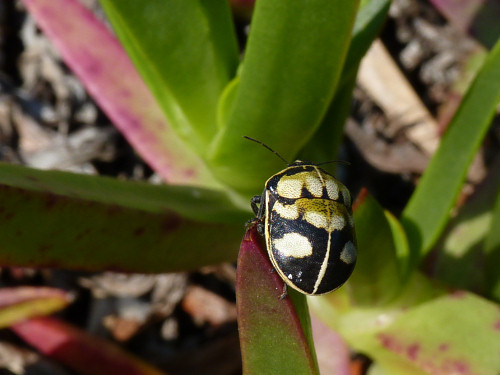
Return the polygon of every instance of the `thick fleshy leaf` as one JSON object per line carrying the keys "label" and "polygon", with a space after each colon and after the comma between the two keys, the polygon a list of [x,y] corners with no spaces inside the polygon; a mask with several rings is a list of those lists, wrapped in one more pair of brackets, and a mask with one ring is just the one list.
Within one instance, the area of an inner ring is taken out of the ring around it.
{"label": "thick fleshy leaf", "polygon": [[342,79],[348,78],[356,74],[360,62],[370,47],[372,43],[377,37],[386,19],[391,2],[387,0],[366,0],[361,2],[361,7],[356,17],[353,29],[352,39],[346,59],[344,69],[342,75]]}
{"label": "thick fleshy leaf", "polygon": [[280,299],[283,289],[283,282],[277,273],[273,271],[273,267],[263,246],[262,240],[257,231],[256,226],[252,226],[247,231],[242,241],[238,261],[236,291],[239,330],[243,364],[243,374],[318,374],[310,339],[312,335],[310,327],[303,328],[303,323],[307,323],[309,318],[305,296],[300,294],[288,288],[288,297]]}
{"label": "thick fleshy leaf", "polygon": [[461,71],[459,76],[455,78],[448,94],[446,102],[442,103],[438,109],[437,120],[439,128],[445,129],[451,121],[464,96],[483,64],[488,54],[487,50],[478,44],[475,49],[468,55],[467,60],[463,62]]}
{"label": "thick fleshy leaf", "polygon": [[[177,184],[192,184],[202,186],[212,186],[216,185],[203,163],[193,152],[189,151],[167,122],[160,108],[140,77],[122,47],[102,22],[98,20],[78,0],[22,0],[41,28],[50,38],[68,65],[80,78],[88,91],[121,132],[151,167],[170,183]],[[160,34],[155,27],[155,33]]]}
{"label": "thick fleshy leaf", "polygon": [[357,305],[373,306],[386,303],[396,296],[402,287],[402,279],[398,263],[396,243],[393,237],[392,227],[383,210],[370,195],[358,197],[354,214],[355,227],[358,244],[358,258],[356,267],[349,281],[353,298]]}
{"label": "thick fleshy leaf", "polygon": [[414,306],[444,295],[447,291],[419,273],[414,273],[407,283],[403,291],[393,300],[381,307],[375,306],[357,305],[352,296],[352,285],[348,283],[333,293],[309,299],[309,305],[316,315],[329,326],[341,334],[351,346],[362,351],[365,344],[372,339],[372,335],[396,319],[401,313]]}
{"label": "thick fleshy leaf", "polygon": [[[356,84],[356,77],[354,74],[350,80],[343,79],[336,91],[335,95],[319,128],[311,139],[300,152],[297,159],[302,160],[309,160],[318,163],[335,160],[338,158],[338,152],[344,136],[344,125],[351,108],[352,102],[352,92]],[[329,169],[334,167],[327,167]]]}
{"label": "thick fleshy leaf", "polygon": [[396,357],[402,365],[413,366],[430,374],[500,374],[500,315],[498,305],[466,292],[455,292],[415,307],[404,312],[389,325],[374,335],[372,345],[368,352],[376,358],[385,358],[384,365],[392,368],[391,358]]}
{"label": "thick fleshy leaf", "polygon": [[392,238],[396,251],[396,256],[398,260],[399,276],[400,274],[401,283],[404,284],[407,279],[411,276],[411,271],[409,267],[410,248],[406,234],[403,227],[399,220],[395,217],[388,211],[384,211],[385,216],[388,223],[391,229],[392,233]]}
{"label": "thick fleshy leaf", "polygon": [[217,130],[217,103],[224,88],[234,75],[238,62],[238,53],[236,40],[228,5],[226,0],[186,0],[175,3],[161,0],[150,0],[146,3],[133,0],[99,0],[103,7],[117,34],[179,136],[202,156]]}
{"label": "thick fleshy leaf", "polygon": [[15,288],[4,288],[0,289],[0,328],[4,328],[22,320],[38,316],[51,314],[66,307],[72,300],[70,294],[59,289],[44,287],[17,287]]}
{"label": "thick fleshy leaf", "polygon": [[388,374],[408,374],[412,375],[431,374],[497,374],[500,370],[500,359],[498,355],[500,344],[500,318],[498,305],[466,292],[455,292],[444,296],[443,290],[417,274],[415,274],[405,292],[385,308],[359,308],[350,304],[348,296],[335,293],[314,300],[311,306],[329,326],[336,328],[355,350],[366,354],[376,362]]}
{"label": "thick fleshy leaf", "polygon": [[430,250],[437,240],[448,220],[451,209],[455,202],[466,175],[469,166],[488,129],[500,99],[500,43],[499,41],[489,55],[468,91],[442,139],[441,145],[431,161],[402,215],[402,222],[407,232],[411,249],[412,265],[415,266],[418,260]]}
{"label": "thick fleshy leaf", "polygon": [[[326,113],[318,130],[300,153],[300,160],[311,160],[317,162],[333,160],[337,158],[339,149],[344,133],[344,125],[352,104],[352,91],[356,83],[356,76],[360,61],[378,34],[386,18],[390,4],[390,0],[371,0],[362,3],[355,20],[352,38],[335,95]],[[333,34],[332,38],[337,37]]]}
{"label": "thick fleshy leaf", "polygon": [[[369,371],[369,375],[399,375],[403,372],[406,375],[430,375],[424,371],[418,369],[414,367],[404,366],[393,366],[390,368],[385,367],[377,362],[375,362],[370,364]],[[394,361],[397,362],[397,360]]]}
{"label": "thick fleshy leaf", "polygon": [[320,320],[313,315],[311,315],[311,324],[313,333],[315,349],[317,357],[319,369],[321,374],[342,375],[349,375],[350,355],[349,350],[345,342],[340,335],[332,330]]}
{"label": "thick fleshy leaf", "polygon": [[288,159],[292,158],[314,134],[331,101],[338,82],[348,47],[358,3],[357,1],[321,0],[317,1],[299,0],[293,1],[277,0],[273,1],[257,1],[255,8],[244,60],[239,77],[229,86],[230,94],[223,95],[221,103],[221,127],[212,146],[209,161],[217,177],[243,194],[250,195],[261,189],[265,180],[283,164],[278,158],[272,157],[263,148],[259,150],[256,145],[242,138],[243,134],[259,139],[275,149]]}
{"label": "thick fleshy leaf", "polygon": [[367,355],[377,363],[387,374],[431,375],[470,374],[497,374],[500,370],[500,315],[498,305],[470,293],[460,291],[447,294],[446,290],[430,281],[418,273],[414,273],[403,292],[389,304],[382,307],[357,306],[350,296],[349,289],[343,288],[337,292],[309,301],[311,307],[322,320],[340,333],[353,349]]}
{"label": "thick fleshy leaf", "polygon": [[25,341],[45,355],[65,365],[81,374],[100,375],[118,374],[123,375],[162,375],[166,374],[139,359],[127,353],[118,347],[102,339],[94,337],[75,327],[52,318],[36,318],[18,323],[10,328]]}
{"label": "thick fleshy leaf", "polygon": [[466,289],[486,296],[494,283],[495,278],[500,278],[500,270],[498,266],[500,258],[495,258],[495,252],[485,242],[488,237],[492,238],[498,234],[499,224],[492,223],[493,209],[500,190],[500,160],[492,165],[486,178],[476,189],[473,196],[460,209],[458,215],[451,219],[441,241],[437,244],[424,263],[426,274],[457,289]]}
{"label": "thick fleshy leaf", "polygon": [[11,265],[98,270],[109,269],[140,272],[160,272],[196,268],[203,265],[234,260],[244,223],[250,215],[238,210],[227,197],[219,192],[198,188],[174,186],[158,186],[142,183],[128,182],[107,178],[51,171],[41,171],[0,163],[0,265]]}

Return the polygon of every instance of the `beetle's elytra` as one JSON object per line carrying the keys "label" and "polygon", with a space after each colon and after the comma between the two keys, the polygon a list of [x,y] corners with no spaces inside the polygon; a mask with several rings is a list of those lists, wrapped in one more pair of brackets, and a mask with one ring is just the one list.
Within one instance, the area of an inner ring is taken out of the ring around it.
{"label": "beetle's elytra", "polygon": [[320,295],[333,291],[345,283],[353,271],[356,261],[356,242],[351,204],[351,197],[347,188],[333,176],[312,163],[301,161],[296,161],[286,168],[268,179],[265,185],[263,195],[252,198],[252,206],[264,234],[268,253],[273,266],[287,285],[307,295]]}

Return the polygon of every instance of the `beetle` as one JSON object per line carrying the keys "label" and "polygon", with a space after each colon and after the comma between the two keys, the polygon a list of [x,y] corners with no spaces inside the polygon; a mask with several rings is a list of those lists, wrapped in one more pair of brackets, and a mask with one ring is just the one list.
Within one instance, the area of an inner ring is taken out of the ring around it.
{"label": "beetle", "polygon": [[244,136],[244,138],[260,144],[275,154],[287,164],[286,168],[270,177],[266,182],[263,193],[252,198],[251,205],[255,215],[259,232],[264,235],[268,254],[274,268],[285,283],[281,298],[285,298],[287,285],[306,295],[319,295],[328,293],[338,288],[346,282],[354,269],[357,257],[357,246],[353,220],[351,196],[347,187],[329,173],[319,167],[311,162],[298,160],[291,164],[275,151],[260,141]]}

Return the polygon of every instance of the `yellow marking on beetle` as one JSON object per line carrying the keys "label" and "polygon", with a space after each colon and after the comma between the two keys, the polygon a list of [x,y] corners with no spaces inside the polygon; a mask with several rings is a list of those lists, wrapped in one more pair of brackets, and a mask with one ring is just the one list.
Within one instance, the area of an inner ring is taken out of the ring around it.
{"label": "yellow marking on beetle", "polygon": [[331,233],[329,233],[328,237],[327,248],[319,273],[314,286],[313,292],[312,294],[316,293],[323,279],[327,269],[330,252],[331,244]]}
{"label": "yellow marking on beetle", "polygon": [[274,204],[273,209],[276,212],[282,217],[289,220],[293,220],[298,219],[299,215],[298,206],[294,204],[288,205],[284,205],[279,202],[279,201]]}
{"label": "yellow marking on beetle", "polygon": [[352,241],[348,241],[344,246],[343,250],[340,254],[340,258],[343,262],[347,264],[351,264],[355,262],[357,256],[356,254],[356,250],[355,246]]}
{"label": "yellow marking on beetle", "polygon": [[343,185],[338,183],[335,178],[322,172],[317,168],[315,168],[316,174],[315,174],[310,171],[301,172],[290,176],[282,176],[278,182],[277,187],[277,192],[280,196],[291,199],[299,199],[302,195],[302,189],[305,187],[313,196],[318,198],[323,196],[324,189],[325,187],[329,198],[333,200],[337,200],[339,196],[339,184],[343,196],[345,197],[346,205],[350,205],[350,196],[348,191]]}
{"label": "yellow marking on beetle", "polygon": [[330,232],[343,229],[346,223],[345,216],[349,216],[348,221],[351,226],[352,224],[352,218],[344,212],[342,205],[328,200],[303,198],[298,200],[293,204],[285,205],[279,202],[279,201],[275,203],[272,210],[281,216],[282,218],[290,220],[297,220],[301,213],[305,221],[315,226],[315,227],[324,229]]}
{"label": "yellow marking on beetle", "polygon": [[346,223],[345,217],[349,216],[344,206],[337,202],[325,199],[312,199],[304,198],[302,199],[298,199],[295,203],[299,213],[303,214],[303,219],[318,228],[322,228],[330,232],[343,229]]}
{"label": "yellow marking on beetle", "polygon": [[282,238],[273,240],[273,245],[275,249],[285,256],[297,258],[301,258],[311,256],[313,249],[311,244],[307,237],[294,232],[290,233],[286,233]]}
{"label": "yellow marking on beetle", "polygon": [[305,186],[310,193],[315,197],[321,197],[323,193],[323,188],[325,185],[325,176],[318,170],[317,176],[309,171],[302,172],[289,176],[282,176],[278,182],[277,187],[277,192],[280,196],[291,199],[299,199],[302,195],[302,190]]}

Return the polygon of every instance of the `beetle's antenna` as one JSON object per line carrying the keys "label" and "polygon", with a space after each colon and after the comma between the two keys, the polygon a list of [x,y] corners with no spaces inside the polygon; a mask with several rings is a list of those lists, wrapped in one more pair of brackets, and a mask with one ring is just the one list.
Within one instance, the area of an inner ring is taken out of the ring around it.
{"label": "beetle's antenna", "polygon": [[264,147],[276,155],[283,161],[288,165],[286,166],[290,166],[290,163],[285,159],[277,152],[262,142],[247,136],[243,136],[243,138],[244,138],[262,145]]}
{"label": "beetle's antenna", "polygon": [[322,162],[318,164],[315,165],[318,166],[319,166],[327,164],[336,163],[341,164],[346,166],[350,166],[351,164],[350,162],[339,160],[334,160],[330,161]]}

